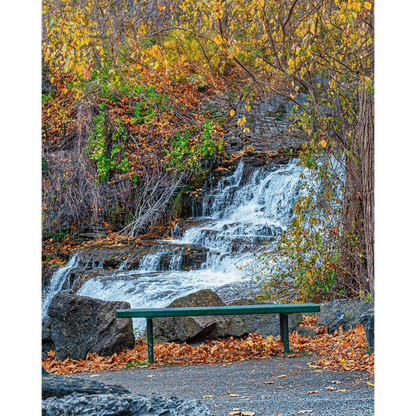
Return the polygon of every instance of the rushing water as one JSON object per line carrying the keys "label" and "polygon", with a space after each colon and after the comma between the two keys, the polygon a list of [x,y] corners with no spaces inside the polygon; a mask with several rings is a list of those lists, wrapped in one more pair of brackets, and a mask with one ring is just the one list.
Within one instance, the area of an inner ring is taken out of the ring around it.
{"label": "rushing water", "polygon": [[71,270],[78,265],[78,255],[76,254],[71,257],[70,261],[66,265],[55,272],[52,277],[50,284],[45,293],[42,300],[42,317],[45,317],[47,314],[47,310],[51,300],[55,295],[62,290],[63,286],[68,275]]}
{"label": "rushing water", "polygon": [[[98,273],[84,284],[77,293],[83,295],[105,300],[120,300],[129,302],[132,308],[157,307],[165,307],[175,299],[201,289],[208,288],[215,290],[240,280],[244,272],[240,269],[254,260],[255,253],[267,249],[267,243],[274,240],[288,225],[292,216],[294,204],[299,194],[301,168],[296,165],[296,160],[291,160],[288,164],[266,169],[260,168],[253,171],[248,179],[243,182],[244,164],[242,160],[233,174],[221,180],[216,188],[210,192],[209,204],[205,202],[202,208],[203,216],[187,222],[186,230],[182,237],[163,241],[154,253],[145,255],[134,270],[127,270],[129,258],[125,259],[118,269],[111,273]],[[161,259],[168,247],[166,243],[185,248],[191,246],[201,246],[208,249],[206,260],[197,270],[182,271],[182,254],[177,252],[170,254],[168,266],[161,271]],[[46,314],[47,307],[53,295],[60,290],[69,270],[77,265],[77,257],[73,256],[65,268],[60,269],[53,275],[48,295],[44,298],[43,313]],[[144,320],[134,320],[134,326],[141,331],[145,325]]]}

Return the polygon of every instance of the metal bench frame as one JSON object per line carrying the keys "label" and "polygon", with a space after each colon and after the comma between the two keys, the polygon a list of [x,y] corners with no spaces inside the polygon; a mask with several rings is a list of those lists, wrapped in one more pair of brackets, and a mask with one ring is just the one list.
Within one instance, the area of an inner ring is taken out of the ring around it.
{"label": "metal bench frame", "polygon": [[148,363],[154,363],[153,346],[153,319],[159,317],[192,316],[225,315],[265,314],[276,313],[280,313],[280,325],[281,339],[284,345],[284,354],[289,353],[288,315],[292,313],[313,312],[320,312],[320,305],[311,303],[300,303],[298,304],[275,304],[253,305],[209,307],[168,308],[138,309],[122,309],[116,310],[116,317],[121,318],[146,318],[147,322]]}

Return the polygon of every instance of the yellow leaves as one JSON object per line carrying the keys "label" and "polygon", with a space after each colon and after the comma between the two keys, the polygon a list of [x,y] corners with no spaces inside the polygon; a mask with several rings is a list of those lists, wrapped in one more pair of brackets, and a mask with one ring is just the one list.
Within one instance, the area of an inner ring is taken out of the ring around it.
{"label": "yellow leaves", "polygon": [[156,61],[154,66],[153,69],[156,70],[159,66],[159,61]]}
{"label": "yellow leaves", "polygon": [[323,139],[318,143],[324,148],[326,148],[327,144],[327,142]]}
{"label": "yellow leaves", "polygon": [[215,396],[213,395],[206,395],[202,396],[202,398],[212,398]]}
{"label": "yellow leaves", "polygon": [[245,126],[243,125],[246,124],[247,121],[244,115],[242,118],[238,119],[237,124],[237,126],[241,127]]}
{"label": "yellow leaves", "polygon": [[250,112],[251,108],[251,106],[249,105],[245,105],[245,108],[247,112]]}
{"label": "yellow leaves", "polygon": [[370,2],[364,2],[363,7],[368,10],[371,10],[372,6],[372,3]]}
{"label": "yellow leaves", "polygon": [[235,111],[236,110],[232,109],[229,114],[230,114],[230,117],[234,117],[235,113]]}

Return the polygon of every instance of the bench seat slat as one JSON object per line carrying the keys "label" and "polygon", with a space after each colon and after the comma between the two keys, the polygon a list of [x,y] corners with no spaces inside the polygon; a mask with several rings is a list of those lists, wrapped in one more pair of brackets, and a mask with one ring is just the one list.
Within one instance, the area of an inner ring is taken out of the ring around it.
{"label": "bench seat slat", "polygon": [[258,314],[283,313],[320,312],[320,305],[311,303],[303,303],[301,304],[276,304],[254,305],[228,306],[216,307],[217,306],[207,307],[168,308],[129,309],[122,309],[116,310],[116,316],[125,318],[129,317],[136,318],[140,317],[147,318],[151,318],[171,316],[195,316],[218,315]]}

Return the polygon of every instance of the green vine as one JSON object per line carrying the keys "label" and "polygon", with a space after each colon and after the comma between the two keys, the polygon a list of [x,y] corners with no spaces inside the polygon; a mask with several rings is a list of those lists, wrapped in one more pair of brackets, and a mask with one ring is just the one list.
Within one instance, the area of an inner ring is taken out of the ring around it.
{"label": "green vine", "polygon": [[[124,126],[119,120],[116,120],[114,128],[112,130],[106,123],[105,113],[102,112],[94,118],[95,128],[91,133],[88,140],[88,144],[86,150],[90,160],[96,161],[97,176],[102,181],[106,181],[110,170],[118,169],[126,173],[130,168],[129,163],[127,158],[128,152],[122,150],[125,149],[125,141],[127,141],[128,136]],[[111,138],[110,152],[107,151],[107,138]],[[121,154],[123,157],[119,163],[120,156]],[[109,157],[107,156],[109,152]]]}
{"label": "green vine", "polygon": [[201,139],[193,144],[191,138],[191,132],[195,131],[195,126],[190,130],[186,128],[170,137],[170,149],[162,149],[166,154],[164,162],[165,166],[178,171],[189,170],[197,171],[201,169],[201,161],[206,158],[210,158],[217,152],[223,152],[223,139],[220,139],[217,143],[212,137],[213,123],[209,121],[205,121],[202,127],[202,132]]}

